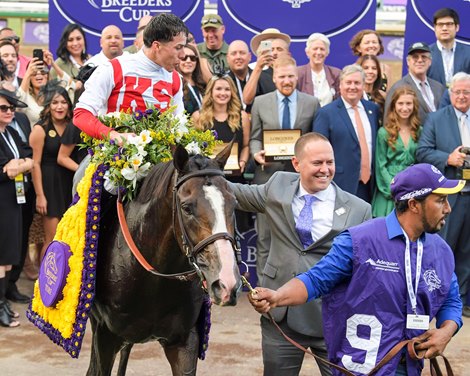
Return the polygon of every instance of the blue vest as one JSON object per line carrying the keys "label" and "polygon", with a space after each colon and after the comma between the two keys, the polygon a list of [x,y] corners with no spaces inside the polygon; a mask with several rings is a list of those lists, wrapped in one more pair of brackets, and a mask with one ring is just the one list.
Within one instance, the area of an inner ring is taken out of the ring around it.
{"label": "blue vest", "polygon": [[[349,229],[353,244],[353,270],[351,280],[339,285],[329,294],[323,297],[323,309],[324,331],[330,361],[346,368],[358,375],[367,374],[385,355],[392,347],[402,340],[413,338],[425,331],[406,329],[406,315],[412,312],[406,286],[404,263],[405,247],[406,243],[403,235],[389,239],[385,218],[378,218]],[[429,315],[433,319],[448,295],[454,269],[454,259],[451,249],[438,235],[426,233],[421,239],[423,243],[423,254],[421,276],[419,281],[417,297],[417,313]],[[375,375],[393,375],[397,368],[400,356],[396,356]],[[423,363],[407,358],[408,376],[420,375]],[[413,286],[415,282],[417,242],[411,242],[411,267]],[[333,374],[340,375],[337,371],[333,370]]]}

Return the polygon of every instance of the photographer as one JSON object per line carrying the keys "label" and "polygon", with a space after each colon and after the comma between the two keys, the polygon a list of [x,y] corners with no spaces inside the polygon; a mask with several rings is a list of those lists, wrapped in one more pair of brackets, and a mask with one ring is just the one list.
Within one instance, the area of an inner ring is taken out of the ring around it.
{"label": "photographer", "polygon": [[424,125],[423,132],[418,144],[417,161],[430,163],[437,167],[449,179],[462,178],[467,179],[467,183],[463,190],[457,194],[449,197],[449,201],[452,207],[452,211],[446,224],[441,233],[454,252],[456,269],[462,300],[464,304],[463,315],[470,318],[470,231],[468,231],[470,224],[470,187],[468,174],[470,173],[469,157],[466,153],[470,145],[470,75],[461,71],[453,76],[449,89],[451,104],[429,115]]}

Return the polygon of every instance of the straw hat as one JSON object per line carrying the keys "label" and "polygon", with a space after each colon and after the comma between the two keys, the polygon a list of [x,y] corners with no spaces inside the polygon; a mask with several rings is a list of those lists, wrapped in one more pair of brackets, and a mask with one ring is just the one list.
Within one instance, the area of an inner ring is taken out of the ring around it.
{"label": "straw hat", "polygon": [[269,28],[264,30],[259,34],[257,35],[252,38],[250,44],[252,52],[256,55],[261,41],[267,40],[270,39],[281,39],[285,41],[289,46],[291,41],[291,40],[289,35],[280,32],[278,29],[274,28]]}

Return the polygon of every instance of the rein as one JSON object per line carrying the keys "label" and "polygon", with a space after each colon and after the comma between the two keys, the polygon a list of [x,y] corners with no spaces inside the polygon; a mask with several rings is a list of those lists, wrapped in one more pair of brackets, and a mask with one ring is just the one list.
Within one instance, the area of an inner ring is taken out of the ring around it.
{"label": "rein", "polygon": [[153,266],[149,264],[136,245],[129,230],[120,193],[118,194],[117,207],[117,213],[122,233],[127,245],[136,259],[144,269],[157,276],[169,279],[175,279],[181,281],[188,281],[193,280],[197,275],[203,282],[205,279],[202,272],[194,259],[203,249],[217,240],[222,239],[229,240],[232,244],[238,262],[242,258],[233,236],[226,232],[222,232],[214,234],[200,241],[194,247],[188,235],[182,219],[181,203],[177,196],[178,189],[187,181],[195,177],[224,176],[224,171],[213,169],[195,171],[180,177],[175,173],[175,182],[173,188],[173,210],[172,214],[173,220],[173,231],[176,239],[176,225],[177,221],[181,232],[183,250],[194,270],[171,274],[166,274],[158,272]]}

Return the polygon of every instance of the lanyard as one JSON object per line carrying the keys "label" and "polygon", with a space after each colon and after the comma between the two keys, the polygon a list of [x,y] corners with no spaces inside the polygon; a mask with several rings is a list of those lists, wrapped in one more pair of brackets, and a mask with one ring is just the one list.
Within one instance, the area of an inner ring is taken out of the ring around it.
{"label": "lanyard", "polygon": [[408,293],[412,310],[416,316],[417,312],[417,294],[421,271],[423,251],[423,246],[421,241],[418,237],[417,244],[416,271],[415,282],[415,289],[413,289],[411,269],[410,244],[409,238],[403,230],[406,241],[405,258],[405,267],[406,281]]}
{"label": "lanyard", "polygon": [[[235,77],[236,82],[238,91],[239,92],[240,102],[241,100],[243,110],[247,109],[246,108],[246,105],[243,100],[243,92],[240,81],[236,75],[234,75]],[[250,75],[249,71],[248,70],[245,80],[245,82],[248,82]]]}
{"label": "lanyard", "polygon": [[188,88],[190,91],[192,95],[196,101],[198,105],[199,109],[203,108],[202,107],[202,98],[200,94],[201,93],[196,93],[196,92],[192,86],[188,82]]}
{"label": "lanyard", "polygon": [[[13,154],[15,159],[19,159],[19,152],[17,147],[13,139],[12,139],[10,134],[5,130],[4,134],[3,132],[2,135],[3,137]],[[5,132],[8,135],[6,136],[5,137]]]}

